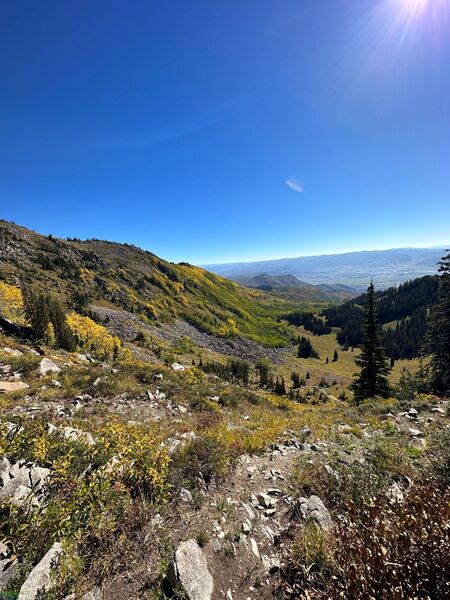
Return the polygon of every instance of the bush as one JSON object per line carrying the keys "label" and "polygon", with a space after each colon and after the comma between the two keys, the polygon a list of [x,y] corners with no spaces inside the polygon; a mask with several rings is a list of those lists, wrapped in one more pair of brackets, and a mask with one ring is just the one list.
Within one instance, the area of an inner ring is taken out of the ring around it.
{"label": "bush", "polygon": [[437,483],[444,488],[450,488],[450,428],[436,431],[431,437],[429,444],[429,450],[428,457],[431,474],[437,479]]}
{"label": "bush", "polygon": [[173,458],[171,469],[171,479],[172,483],[177,483],[175,487],[184,486],[194,489],[204,482],[207,486],[214,480],[222,479],[228,471],[229,466],[226,452],[222,445],[217,441],[209,437],[198,437],[176,452]]}
{"label": "bush", "polygon": [[[349,504],[347,516],[336,523],[334,534],[336,543],[327,547],[332,549],[332,556],[325,554],[319,540],[306,540],[300,553],[295,545],[282,574],[284,594],[294,598],[310,598],[312,592],[317,599],[359,598],[364,599],[389,599],[432,598],[436,600],[444,600],[450,596],[450,564],[448,560],[450,505],[449,490],[440,492],[435,489],[431,480],[423,480],[413,485],[402,502],[391,502],[383,495],[364,501],[357,511],[355,505]],[[315,562],[315,569],[308,569],[303,561],[317,556],[321,559]]]}

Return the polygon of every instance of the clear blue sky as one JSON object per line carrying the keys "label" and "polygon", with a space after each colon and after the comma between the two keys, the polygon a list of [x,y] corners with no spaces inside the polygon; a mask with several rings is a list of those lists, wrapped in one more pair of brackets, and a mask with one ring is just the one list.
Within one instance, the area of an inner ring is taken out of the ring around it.
{"label": "clear blue sky", "polygon": [[97,237],[134,243],[171,260],[205,263],[280,257],[350,250],[438,244],[450,242],[450,0],[236,0],[218,1],[20,0],[0,3],[0,216],[46,233],[62,236]]}

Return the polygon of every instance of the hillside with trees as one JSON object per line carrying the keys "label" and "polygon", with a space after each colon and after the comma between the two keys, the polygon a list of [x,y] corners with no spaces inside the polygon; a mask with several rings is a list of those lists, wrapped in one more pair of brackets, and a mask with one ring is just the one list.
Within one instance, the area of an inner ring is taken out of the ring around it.
{"label": "hillside with trees", "polygon": [[[437,302],[438,294],[438,278],[434,276],[426,276],[383,291],[375,292],[374,297],[379,323],[385,326],[383,332],[387,356],[396,359],[417,357],[422,347],[427,331],[427,317],[429,308]],[[342,347],[356,347],[362,343],[363,335],[363,307],[367,300],[367,293],[339,306],[329,307],[323,311],[327,323],[332,327],[338,327],[337,340]]]}

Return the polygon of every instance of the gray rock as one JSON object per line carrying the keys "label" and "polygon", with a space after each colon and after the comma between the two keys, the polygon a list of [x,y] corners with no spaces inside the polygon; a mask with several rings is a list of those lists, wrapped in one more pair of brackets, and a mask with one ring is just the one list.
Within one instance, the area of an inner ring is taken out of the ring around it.
{"label": "gray rock", "polygon": [[184,590],[187,600],[210,600],[213,592],[213,579],[208,567],[205,555],[203,551],[194,539],[190,539],[180,544],[170,565],[168,575],[168,581],[173,590],[179,585]]}
{"label": "gray rock", "polygon": [[94,445],[95,441],[93,437],[89,432],[85,432],[79,429],[76,429],[68,426],[63,428],[63,434],[65,438],[71,441],[75,441],[82,442],[89,445]]}
{"label": "gray rock", "polygon": [[7,559],[0,560],[0,591],[7,589],[12,581],[15,579],[19,572],[19,563],[17,559],[5,558]]}
{"label": "gray rock", "polygon": [[47,358],[43,358],[40,363],[38,369],[39,375],[43,376],[47,375],[51,373],[55,373],[56,374],[61,372],[61,368],[57,365],[51,360]]}
{"label": "gray rock", "polygon": [[179,363],[176,362],[171,364],[171,369],[176,372],[181,372],[185,370],[185,366]]}
{"label": "gray rock", "polygon": [[409,430],[409,434],[413,437],[418,437],[423,436],[423,433],[419,430],[411,428]]}
{"label": "gray rock", "polygon": [[312,521],[317,523],[322,529],[329,529],[333,526],[333,522],[329,512],[319,497],[312,495],[309,499],[301,497],[296,502],[293,509],[292,517],[299,522],[304,521],[308,522]]}
{"label": "gray rock", "polygon": [[17,349],[12,349],[8,347],[4,347],[3,346],[2,351],[10,355],[15,357],[19,357],[23,355],[23,352]]}
{"label": "gray rock", "polygon": [[52,572],[54,568],[58,566],[62,552],[62,545],[57,541],[48,551],[38,564],[34,567],[21,587],[17,600],[37,600],[43,592],[51,589],[52,583]]}
{"label": "gray rock", "polygon": [[258,494],[257,495],[257,499],[260,506],[270,509],[275,507],[276,503],[276,501],[266,493],[260,493]]}
{"label": "gray rock", "polygon": [[312,433],[311,429],[307,426],[304,426],[300,431],[300,436],[302,437],[303,441],[312,434]]}

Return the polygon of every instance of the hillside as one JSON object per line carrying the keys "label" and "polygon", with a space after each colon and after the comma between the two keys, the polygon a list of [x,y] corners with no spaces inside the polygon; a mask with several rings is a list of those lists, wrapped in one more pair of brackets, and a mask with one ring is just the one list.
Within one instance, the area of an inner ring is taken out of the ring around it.
{"label": "hillside", "polygon": [[41,284],[62,294],[69,304],[99,305],[112,308],[118,307],[136,315],[146,324],[159,325],[181,319],[203,332],[225,338],[238,335],[268,346],[283,346],[287,343],[286,330],[276,322],[277,315],[286,310],[287,301],[256,290],[251,290],[187,263],[175,264],[164,261],[153,254],[130,245],[98,240],[82,241],[78,239],[64,240],[42,235],[14,224],[2,221],[0,225],[0,280],[16,284],[20,282]]}
{"label": "hillside", "polygon": [[[403,358],[411,359],[418,356],[426,334],[428,309],[438,300],[438,278],[434,276],[425,276],[405,283],[399,286],[376,292],[375,296],[378,320],[383,327],[387,354],[394,359]],[[329,326],[340,328],[337,334],[337,339],[342,346],[358,346],[363,340],[363,309],[367,296],[363,294],[354,299],[339,306],[331,307],[323,311]]]}
{"label": "hillside", "polygon": [[292,275],[304,281],[314,285],[323,284],[342,284],[350,286],[361,292],[365,290],[371,277],[378,289],[397,285],[414,278],[435,274],[437,269],[437,263],[443,254],[446,248],[431,248],[427,249],[409,248],[378,251],[368,251],[329,255],[313,256],[242,263],[216,264],[204,265],[208,270],[233,280],[256,276],[262,273],[275,276],[284,275]]}
{"label": "hillside", "polygon": [[264,273],[251,277],[242,277],[235,280],[241,285],[271,292],[280,297],[300,302],[330,303],[335,303],[345,299],[353,298],[358,293],[347,286],[331,285],[326,285],[314,286],[303,281],[292,275],[271,275]]}
{"label": "hillside", "polygon": [[[85,241],[47,238],[15,225],[1,222],[0,311],[0,596],[31,600],[160,600],[171,598],[215,600],[249,598],[292,600],[300,598],[364,598],[368,584],[373,598],[383,598],[398,574],[397,564],[421,564],[420,573],[401,578],[416,597],[448,597],[448,471],[449,425],[448,400],[434,395],[417,360],[397,360],[389,376],[389,398],[368,398],[356,405],[350,387],[360,349],[341,349],[336,338],[342,331],[324,326],[324,317],[304,310],[291,313],[293,305],[268,293],[245,288],[187,264],[173,265],[135,247],[95,240]],[[382,319],[408,319],[436,297],[436,278],[428,277],[376,295]],[[327,309],[329,320],[360,313],[364,295],[347,304]],[[21,282],[39,284],[54,295],[14,285]],[[415,540],[413,545],[398,546],[400,535]],[[283,349],[262,347],[279,341],[287,343]],[[38,312],[26,311],[32,301]],[[360,557],[366,546],[371,554]]]}

